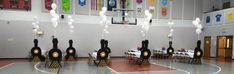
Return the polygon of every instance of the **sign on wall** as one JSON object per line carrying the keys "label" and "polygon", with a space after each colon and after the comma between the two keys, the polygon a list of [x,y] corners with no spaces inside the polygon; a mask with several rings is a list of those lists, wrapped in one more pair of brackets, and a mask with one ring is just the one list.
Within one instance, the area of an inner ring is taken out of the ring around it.
{"label": "sign on wall", "polygon": [[228,9],[224,11],[225,13],[225,22],[226,24],[234,22],[234,9],[233,8],[229,8],[231,9]]}
{"label": "sign on wall", "polygon": [[169,0],[160,0],[160,13],[159,11],[160,15],[159,17],[161,18],[165,18],[163,19],[168,18],[169,18],[169,14],[168,16],[169,12]]}
{"label": "sign on wall", "polygon": [[132,9],[136,9],[135,14],[136,15],[138,15],[135,17],[144,17],[145,3],[147,0],[133,0],[134,2],[133,1],[133,6],[134,8]]}
{"label": "sign on wall", "polygon": [[148,0],[147,5],[147,6],[149,10],[152,15],[153,19],[155,17],[156,11],[156,0]]}
{"label": "sign on wall", "polygon": [[101,11],[102,7],[103,7],[105,2],[104,1],[106,0],[91,0],[91,14],[94,15],[99,15],[99,11]]}
{"label": "sign on wall", "polygon": [[117,7],[117,1],[115,0],[108,0],[107,4],[108,10],[108,11],[112,11],[112,9]]}
{"label": "sign on wall", "polygon": [[73,0],[59,0],[59,3],[58,4],[60,8],[59,9],[60,13],[63,13],[67,14],[72,13],[73,7]]}
{"label": "sign on wall", "polygon": [[206,13],[208,14],[204,14],[203,19],[204,24],[207,25],[211,25],[212,23],[212,13]]}
{"label": "sign on wall", "polygon": [[27,10],[27,11],[31,10],[31,0],[1,0],[0,3],[1,1],[1,6],[0,7],[4,9],[8,9],[19,10]]}
{"label": "sign on wall", "polygon": [[90,5],[89,4],[90,0],[75,0],[75,13],[79,15],[89,15],[89,11]]}
{"label": "sign on wall", "polygon": [[78,0],[78,4],[81,6],[85,6],[86,4],[86,0]]}
{"label": "sign on wall", "polygon": [[40,0],[43,2],[41,3],[42,5],[41,4],[42,12],[48,12],[52,9],[51,6],[52,3],[56,3],[57,5],[56,0]]}
{"label": "sign on wall", "polygon": [[213,24],[218,25],[222,25],[224,20],[224,12],[222,11],[216,11],[218,12],[213,12]]}

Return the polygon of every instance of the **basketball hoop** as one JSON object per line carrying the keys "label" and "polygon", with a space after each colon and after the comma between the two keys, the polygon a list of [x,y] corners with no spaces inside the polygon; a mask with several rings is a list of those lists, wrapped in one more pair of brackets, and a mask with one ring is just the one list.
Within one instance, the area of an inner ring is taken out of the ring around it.
{"label": "basketball hoop", "polygon": [[137,23],[137,21],[135,13],[133,13],[137,10],[129,9],[119,9],[115,8],[113,9],[112,20],[112,24],[117,24],[132,25],[136,25]]}

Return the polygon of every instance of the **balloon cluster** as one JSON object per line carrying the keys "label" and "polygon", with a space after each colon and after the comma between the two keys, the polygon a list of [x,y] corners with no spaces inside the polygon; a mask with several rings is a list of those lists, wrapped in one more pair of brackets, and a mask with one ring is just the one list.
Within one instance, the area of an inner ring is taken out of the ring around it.
{"label": "balloon cluster", "polygon": [[193,24],[196,28],[196,33],[198,36],[198,38],[200,34],[201,34],[203,26],[202,28],[202,25],[199,23],[201,22],[200,18],[197,18],[192,22]]}
{"label": "balloon cluster", "polygon": [[[109,34],[109,31],[107,30],[109,26],[108,25],[109,21],[107,21],[107,16],[105,14],[107,10],[107,9],[108,8],[104,7],[103,6],[102,11],[100,11],[99,15],[100,15],[102,19],[100,23],[101,27],[103,27],[103,33],[108,34]],[[104,35],[103,36],[104,38]]]}
{"label": "balloon cluster", "polygon": [[74,27],[73,24],[74,20],[71,18],[73,17],[69,15],[68,18],[68,25],[70,29],[70,30],[71,35],[74,31]]}
{"label": "balloon cluster", "polygon": [[38,37],[39,35],[39,37],[44,35],[44,31],[42,31],[39,25],[39,20],[37,16],[34,16],[33,20],[34,18],[34,22],[32,22],[33,27],[33,31]]}
{"label": "balloon cluster", "polygon": [[50,15],[52,16],[51,21],[52,23],[54,28],[56,28],[58,25],[59,16],[56,12],[57,5],[54,3],[52,3],[51,6],[52,9],[50,11]]}
{"label": "balloon cluster", "polygon": [[138,26],[140,26],[142,30],[141,31],[143,37],[145,37],[147,32],[148,32],[150,25],[150,20],[152,19],[152,15],[149,10],[145,10],[145,16],[146,16],[144,21],[143,24],[139,24]]}
{"label": "balloon cluster", "polygon": [[174,30],[172,27],[172,24],[173,26],[174,22],[168,22],[168,23],[170,26],[170,31],[168,35],[168,38],[171,39],[173,38],[173,34]]}
{"label": "balloon cluster", "polygon": [[32,22],[33,28],[33,32],[37,33],[37,30],[38,32],[40,28],[39,23],[39,21],[37,16],[34,16],[33,18],[34,22]]}

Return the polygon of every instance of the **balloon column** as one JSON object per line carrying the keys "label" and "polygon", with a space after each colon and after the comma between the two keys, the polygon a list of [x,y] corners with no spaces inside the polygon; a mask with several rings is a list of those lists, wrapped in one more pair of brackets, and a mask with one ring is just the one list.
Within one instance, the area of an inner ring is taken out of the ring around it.
{"label": "balloon column", "polygon": [[100,15],[102,19],[100,23],[100,24],[103,29],[102,39],[106,38],[105,37],[105,34],[109,34],[109,31],[107,30],[109,26],[108,25],[109,21],[107,21],[107,18],[105,14],[107,10],[107,9],[108,8],[104,7],[103,6],[102,11],[100,11],[99,15]]}
{"label": "balloon column", "polygon": [[200,18],[195,18],[197,19],[192,22],[196,28],[196,33],[198,36],[197,46],[194,51],[194,55],[191,63],[196,64],[201,64],[202,63],[201,59],[203,55],[203,52],[201,48],[201,44],[200,35],[202,31],[201,28],[202,30],[202,24],[201,26],[200,21],[201,23]]}
{"label": "balloon column", "polygon": [[35,22],[32,22],[33,27],[33,31],[36,35],[40,37],[40,36],[44,35],[44,33],[41,29],[39,25],[39,20],[37,16],[35,16],[33,17],[34,21]]}
{"label": "balloon column", "polygon": [[[52,16],[51,21],[54,28],[55,28],[55,30],[58,25],[59,16],[56,12],[57,5],[54,3],[52,3],[51,6],[52,10],[50,10],[50,15]],[[54,32],[55,34],[55,31]]]}
{"label": "balloon column", "polygon": [[196,33],[198,36],[198,40],[200,40],[200,35],[202,31],[202,24],[201,26],[200,21],[201,23],[200,18],[197,18],[192,22],[193,24],[196,28]]}
{"label": "balloon column", "polygon": [[172,41],[173,37],[174,28],[173,30],[172,25],[175,23],[173,22],[168,22],[168,23],[170,26],[170,31],[168,35],[169,41]]}
{"label": "balloon column", "polygon": [[68,25],[70,29],[70,33],[71,35],[74,31],[74,27],[73,25],[74,19],[73,21],[72,16],[69,15],[68,18]]}
{"label": "balloon column", "polygon": [[146,40],[146,34],[148,31],[150,26],[150,22],[152,18],[152,14],[148,11],[150,10],[145,10],[145,14],[146,16],[144,21],[143,24],[139,24],[138,26],[140,26],[142,30],[141,31],[142,35]]}

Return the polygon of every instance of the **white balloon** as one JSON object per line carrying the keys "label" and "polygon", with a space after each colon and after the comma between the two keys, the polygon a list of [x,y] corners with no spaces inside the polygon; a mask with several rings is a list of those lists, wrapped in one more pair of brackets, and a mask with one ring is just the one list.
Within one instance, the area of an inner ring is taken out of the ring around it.
{"label": "white balloon", "polygon": [[59,15],[57,13],[56,15],[55,13],[54,18],[59,19]]}
{"label": "white balloon", "polygon": [[196,20],[199,24],[200,21],[200,18],[197,17]]}
{"label": "white balloon", "polygon": [[50,10],[50,14],[53,16],[56,14],[54,10]]}
{"label": "white balloon", "polygon": [[174,30],[172,29],[170,29],[171,34]]}
{"label": "white balloon", "polygon": [[52,3],[51,6],[52,10],[55,10],[57,6],[55,3]]}
{"label": "white balloon", "polygon": [[201,29],[196,29],[196,32],[198,35],[201,34]]}
{"label": "white balloon", "polygon": [[33,29],[34,32],[37,32],[37,29]]}
{"label": "white balloon", "polygon": [[106,25],[105,24],[105,28],[108,28],[110,26]]}
{"label": "white balloon", "polygon": [[56,18],[52,18],[51,21],[54,28],[56,28],[58,24],[57,19]]}
{"label": "white balloon", "polygon": [[109,34],[109,31],[105,31],[106,34]]}
{"label": "white balloon", "polygon": [[105,29],[103,29],[103,31],[108,31]]}
{"label": "white balloon", "polygon": [[69,25],[72,25],[72,22],[68,22]]}
{"label": "white balloon", "polygon": [[70,15],[68,15],[68,19],[71,19],[73,17]]}
{"label": "white balloon", "polygon": [[150,14],[149,10],[145,10],[145,12],[144,12],[146,16]]}
{"label": "white balloon", "polygon": [[192,23],[194,23],[192,24],[196,26],[198,23],[198,22],[194,20]]}
{"label": "white balloon", "polygon": [[72,25],[69,27],[72,29],[74,29],[74,26]]}
{"label": "white balloon", "polygon": [[40,28],[39,25],[37,25],[33,28],[38,29]]}
{"label": "white balloon", "polygon": [[35,26],[37,24],[33,22],[32,25]]}
{"label": "white balloon", "polygon": [[36,21],[38,18],[39,17],[35,16],[32,18]]}
{"label": "white balloon", "polygon": [[57,18],[53,18],[52,17],[51,22],[57,22],[58,21]]}
{"label": "white balloon", "polygon": [[70,22],[74,22],[74,20],[73,19],[69,19]]}
{"label": "white balloon", "polygon": [[202,29],[202,25],[197,25],[198,30],[199,29]]}
{"label": "white balloon", "polygon": [[102,11],[106,12],[108,10],[106,9],[108,8],[104,7],[103,6]]}

